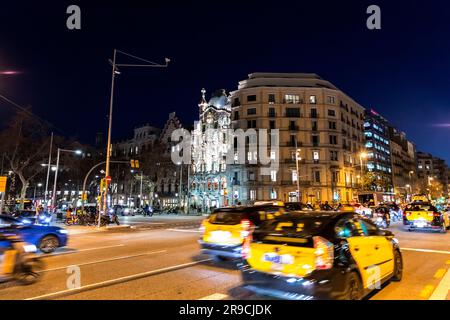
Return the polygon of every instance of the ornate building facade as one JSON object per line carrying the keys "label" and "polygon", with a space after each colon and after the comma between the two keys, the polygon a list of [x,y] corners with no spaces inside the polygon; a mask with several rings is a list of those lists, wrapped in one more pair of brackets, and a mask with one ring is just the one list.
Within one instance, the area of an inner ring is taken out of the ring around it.
{"label": "ornate building facade", "polygon": [[205,98],[206,89],[202,89],[202,98],[199,104],[199,120],[195,123],[191,138],[192,140],[192,147],[191,151],[192,159],[189,182],[189,188],[190,204],[191,208],[207,211],[211,208],[230,205],[233,197],[232,182],[227,172],[226,156],[229,148],[229,130],[231,127],[231,105],[225,90],[219,90],[213,93],[211,99],[207,102]]}

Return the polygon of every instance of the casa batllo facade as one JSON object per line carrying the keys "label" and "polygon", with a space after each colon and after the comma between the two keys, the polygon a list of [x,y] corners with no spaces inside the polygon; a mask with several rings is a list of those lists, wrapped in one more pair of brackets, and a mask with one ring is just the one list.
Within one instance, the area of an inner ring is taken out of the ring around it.
{"label": "casa batllo facade", "polygon": [[202,98],[199,104],[199,120],[195,123],[191,138],[192,144],[192,161],[189,181],[190,199],[190,206],[203,211],[207,211],[211,208],[232,205],[233,189],[233,183],[227,171],[226,156],[229,145],[229,140],[228,131],[231,127],[231,106],[227,95],[224,90],[219,90],[214,93],[208,103],[205,99],[206,90],[202,89]]}

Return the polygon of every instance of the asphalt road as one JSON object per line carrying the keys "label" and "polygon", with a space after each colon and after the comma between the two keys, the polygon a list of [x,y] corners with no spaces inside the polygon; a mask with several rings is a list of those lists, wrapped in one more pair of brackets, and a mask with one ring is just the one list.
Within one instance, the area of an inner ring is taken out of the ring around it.
{"label": "asphalt road", "polygon": [[[263,298],[251,294],[240,287],[240,273],[232,263],[214,263],[206,256],[200,255],[197,240],[199,236],[198,230],[193,227],[198,220],[180,226],[177,220],[160,222],[159,228],[146,228],[143,224],[140,228],[135,228],[98,232],[94,231],[71,235],[68,247],[45,257],[46,269],[40,282],[26,287],[10,283],[0,284],[0,299],[179,299],[259,299]],[[370,299],[392,300],[397,299],[450,299],[450,231],[446,234],[402,231],[397,225],[391,227],[400,243],[404,259],[404,276],[401,282],[388,284],[368,297]]]}

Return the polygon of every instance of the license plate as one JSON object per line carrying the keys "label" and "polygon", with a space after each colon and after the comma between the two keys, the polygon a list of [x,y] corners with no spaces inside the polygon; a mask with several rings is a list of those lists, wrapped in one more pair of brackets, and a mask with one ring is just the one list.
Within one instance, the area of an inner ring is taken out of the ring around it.
{"label": "license plate", "polygon": [[210,240],[212,241],[219,242],[223,242],[228,240],[232,237],[231,236],[230,232],[226,231],[212,231],[210,235]]}
{"label": "license plate", "polygon": [[422,228],[426,226],[426,223],[424,222],[414,222],[415,227]]}

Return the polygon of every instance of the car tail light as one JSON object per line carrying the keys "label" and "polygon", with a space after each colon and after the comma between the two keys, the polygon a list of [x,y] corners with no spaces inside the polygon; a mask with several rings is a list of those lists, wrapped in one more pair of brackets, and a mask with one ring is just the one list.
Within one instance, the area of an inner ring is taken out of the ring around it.
{"label": "car tail light", "polygon": [[317,236],[313,237],[313,241],[315,250],[315,261],[316,269],[320,270],[324,270],[332,268],[334,259],[334,247],[332,243],[321,237]]}
{"label": "car tail light", "polygon": [[251,252],[250,245],[252,241],[253,238],[251,233],[244,238],[244,241],[241,252],[242,259],[249,259],[251,256]]}
{"label": "car tail light", "polygon": [[404,215],[409,216],[411,215],[411,212],[404,212]]}
{"label": "car tail light", "polygon": [[247,219],[242,219],[241,222],[242,231],[241,232],[241,237],[244,238],[248,237],[251,234],[253,225],[251,221]]}
{"label": "car tail light", "polygon": [[206,220],[203,220],[199,229],[200,233],[203,235],[204,235],[206,228]]}
{"label": "car tail light", "polygon": [[439,217],[442,215],[438,212],[434,212],[433,215],[435,217]]}

